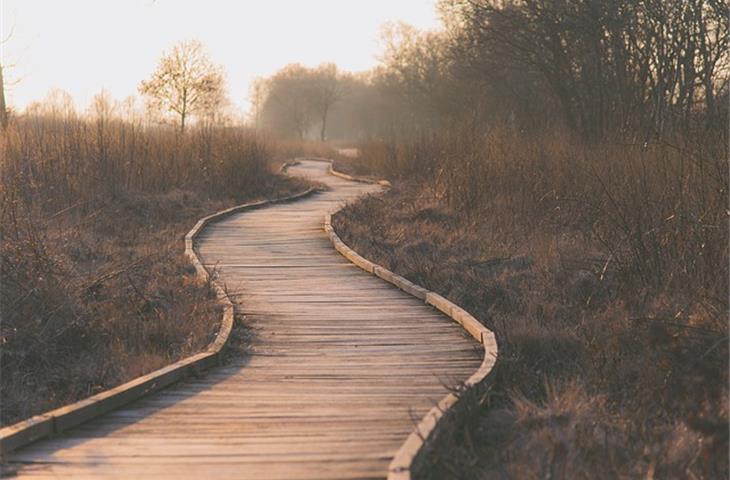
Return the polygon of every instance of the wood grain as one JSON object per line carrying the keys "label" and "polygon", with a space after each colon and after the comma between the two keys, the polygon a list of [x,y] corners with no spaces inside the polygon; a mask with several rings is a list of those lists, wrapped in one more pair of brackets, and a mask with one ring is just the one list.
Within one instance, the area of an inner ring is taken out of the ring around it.
{"label": "wood grain", "polygon": [[216,268],[252,335],[247,355],[200,378],[189,379],[70,430],[53,439],[44,440],[10,454],[8,466],[21,477],[114,478],[164,477],[171,478],[310,479],[385,478],[389,463],[416,424],[448,391],[447,386],[467,379],[481,364],[481,353],[459,325],[416,298],[357,268],[334,251],[322,227],[323,216],[360,195],[379,191],[382,186],[355,182],[328,175],[326,163],[303,161],[289,169],[292,174],[307,176],[328,185],[329,190],[296,202],[269,206],[234,215],[205,229],[198,238],[198,249],[205,266]]}

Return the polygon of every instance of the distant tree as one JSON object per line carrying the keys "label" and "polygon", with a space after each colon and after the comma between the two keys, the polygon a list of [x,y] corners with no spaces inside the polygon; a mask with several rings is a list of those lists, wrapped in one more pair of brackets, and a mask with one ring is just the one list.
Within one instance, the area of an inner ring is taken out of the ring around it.
{"label": "distant tree", "polygon": [[174,113],[179,119],[180,131],[184,132],[189,115],[209,114],[225,103],[224,80],[220,67],[213,65],[208,58],[201,43],[197,41],[187,41],[175,45],[170,53],[163,55],[156,70],[150,80],[141,82],[139,89],[140,93],[147,97],[152,109]]}
{"label": "distant tree", "polygon": [[49,91],[41,101],[34,101],[27,105],[24,113],[35,116],[44,116],[56,120],[68,121],[77,118],[77,113],[73,98],[70,93],[62,89],[54,88]]}
{"label": "distant tree", "polygon": [[282,135],[296,135],[302,140],[316,122],[320,122],[319,136],[322,141],[326,140],[328,119],[333,106],[342,99],[344,90],[344,76],[340,74],[334,64],[323,64],[315,68],[308,68],[298,64],[289,64],[267,79],[256,79],[251,86],[252,115],[255,121],[263,123],[266,127]]}
{"label": "distant tree", "polygon": [[372,73],[368,71],[358,73],[341,75],[338,81],[341,97],[334,106],[327,116],[327,123],[326,138],[333,139],[361,140],[372,137],[384,127],[382,119],[388,113],[385,107],[383,98],[378,93],[371,83]]}
{"label": "distant tree", "polygon": [[262,110],[266,96],[267,84],[265,79],[261,77],[256,77],[251,83],[249,90],[249,96],[251,107],[251,121],[256,129],[261,126],[261,120]]}
{"label": "distant tree", "polygon": [[115,108],[114,102],[115,103],[110,94],[106,89],[103,89],[93,97],[89,111],[90,116],[96,121],[104,124],[108,123],[114,114]]}
{"label": "distant tree", "polygon": [[7,110],[5,101],[4,88],[3,67],[0,63],[0,125],[3,129],[7,127],[8,121],[7,116]]}
{"label": "distant tree", "polygon": [[[0,58],[0,128],[5,129],[8,124],[8,112],[6,104],[5,95],[5,88],[6,82],[3,73],[3,62]],[[8,42],[12,36],[13,32],[13,29],[11,29],[10,33],[4,38],[0,42],[0,46]]]}
{"label": "distant tree", "polygon": [[312,124],[313,114],[309,70],[304,66],[297,64],[289,64],[267,80],[266,85],[267,95],[262,107],[262,120],[267,127],[280,134],[289,135],[293,134],[302,140]]}
{"label": "distant tree", "polygon": [[310,99],[313,109],[318,113],[321,120],[320,140],[324,142],[326,139],[326,133],[328,114],[332,106],[342,98],[342,85],[336,65],[332,64],[323,64],[318,67],[309,73],[310,81]]}
{"label": "distant tree", "polygon": [[426,31],[422,32],[410,25],[402,23],[386,24],[381,31],[380,39],[383,46],[383,53],[379,56],[380,64],[375,71],[373,83],[383,97],[388,99],[384,107],[388,112],[385,122],[390,123],[390,129],[401,131],[405,129],[416,131],[437,128],[449,119],[447,117],[455,102],[459,90],[450,86],[450,73],[451,63],[446,54],[446,42],[441,32]]}

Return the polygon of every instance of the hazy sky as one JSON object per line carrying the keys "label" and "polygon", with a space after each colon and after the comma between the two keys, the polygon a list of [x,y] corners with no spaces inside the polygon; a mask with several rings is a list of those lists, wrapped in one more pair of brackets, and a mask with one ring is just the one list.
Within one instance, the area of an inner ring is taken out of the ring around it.
{"label": "hazy sky", "polygon": [[85,108],[94,94],[105,88],[117,99],[136,94],[139,82],[150,75],[163,51],[183,39],[200,39],[207,48],[213,61],[224,66],[231,99],[240,107],[247,108],[248,85],[253,77],[269,75],[287,63],[298,62],[311,66],[324,62],[334,62],[344,69],[360,72],[375,65],[380,46],[378,39],[381,25],[389,21],[403,20],[420,28],[436,28],[438,23],[433,0],[215,0],[201,1],[179,0],[0,0],[3,39],[12,31],[11,39],[1,46],[3,65],[14,64],[6,73],[7,81],[15,81],[6,94],[10,105],[21,109],[31,101],[41,99],[53,87],[61,88],[71,93],[79,107]]}

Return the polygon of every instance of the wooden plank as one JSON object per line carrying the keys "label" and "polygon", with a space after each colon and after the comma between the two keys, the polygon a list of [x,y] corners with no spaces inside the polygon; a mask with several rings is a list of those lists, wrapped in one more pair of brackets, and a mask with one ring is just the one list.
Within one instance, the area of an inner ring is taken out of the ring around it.
{"label": "wooden plank", "polygon": [[432,306],[442,312],[446,315],[450,317],[453,305],[450,301],[438,294],[433,292],[428,292],[425,299],[426,303]]}

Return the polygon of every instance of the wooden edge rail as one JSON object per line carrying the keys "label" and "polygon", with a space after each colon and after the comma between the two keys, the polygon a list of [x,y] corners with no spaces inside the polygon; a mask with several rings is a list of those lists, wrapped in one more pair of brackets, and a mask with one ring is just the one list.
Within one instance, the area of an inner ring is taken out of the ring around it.
{"label": "wooden edge rail", "polygon": [[[185,254],[194,267],[199,277],[213,286],[218,302],[223,306],[223,316],[216,336],[203,351],[110,389],[70,404],[27,419],[0,429],[0,458],[16,449],[43,438],[55,435],[117,408],[148,394],[159,390],[192,374],[196,374],[213,366],[219,364],[234,324],[234,307],[223,285],[214,279],[202,263],[194,247],[195,239],[207,225],[221,220],[233,214],[271,204],[292,201],[309,195],[319,189],[313,187],[301,193],[278,199],[257,201],[236,206],[218,212],[200,219],[185,237]],[[282,173],[290,166],[297,162],[287,161],[280,169]]]}
{"label": "wooden edge rail", "polygon": [[[361,256],[342,241],[332,227],[332,214],[326,214],[324,221],[324,229],[335,249],[351,262],[366,271],[375,275],[439,310],[458,323],[483,347],[484,352],[481,366],[464,382],[464,388],[470,388],[482,382],[492,370],[497,358],[498,348],[495,335],[465,310],[438,294],[430,291]],[[410,480],[414,460],[436,427],[438,422],[447,410],[457,402],[459,397],[453,393],[449,393],[422,418],[399,449],[388,468],[388,480]],[[390,184],[363,179],[359,180],[390,186]],[[332,163],[330,160],[330,174],[341,176],[332,171]]]}

